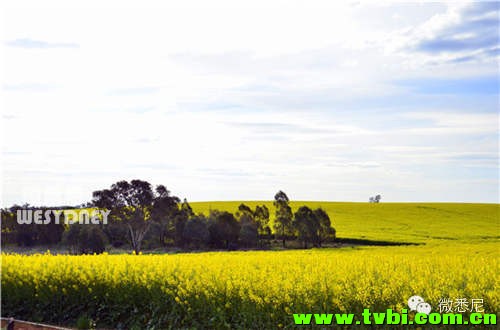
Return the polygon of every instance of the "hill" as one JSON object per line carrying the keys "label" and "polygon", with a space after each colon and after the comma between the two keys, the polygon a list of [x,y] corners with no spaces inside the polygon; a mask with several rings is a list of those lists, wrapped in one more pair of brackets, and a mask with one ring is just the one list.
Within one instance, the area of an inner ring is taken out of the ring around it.
{"label": "hill", "polygon": [[[449,241],[466,242],[496,242],[500,237],[500,204],[439,203],[378,203],[331,202],[311,201],[295,201],[290,203],[294,211],[304,204],[312,208],[321,207],[327,211],[337,232],[337,237],[389,241],[423,243],[436,243]],[[265,204],[270,210],[272,220],[274,216],[274,209],[272,201],[223,201],[219,202],[190,202],[194,212],[208,214],[210,209],[216,209],[236,212],[239,204],[243,203],[253,208],[257,205]]]}

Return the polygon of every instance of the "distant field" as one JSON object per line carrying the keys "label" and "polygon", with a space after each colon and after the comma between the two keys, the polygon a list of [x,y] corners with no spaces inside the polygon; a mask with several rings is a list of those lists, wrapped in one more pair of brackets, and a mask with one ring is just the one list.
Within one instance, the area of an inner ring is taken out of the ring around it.
{"label": "distant field", "polygon": [[[337,232],[338,237],[347,238],[361,238],[365,239],[423,243],[440,243],[448,241],[464,241],[473,242],[498,241],[500,237],[500,204],[433,203],[381,203],[377,204],[365,203],[293,201],[291,205],[294,211],[304,204],[312,208],[321,207],[327,211]],[[232,201],[230,202],[194,202],[190,204],[195,212],[208,214],[210,209],[226,210],[235,213],[242,202],[253,208],[257,205],[265,204],[270,210],[272,220],[274,216],[274,208],[271,201]]]}

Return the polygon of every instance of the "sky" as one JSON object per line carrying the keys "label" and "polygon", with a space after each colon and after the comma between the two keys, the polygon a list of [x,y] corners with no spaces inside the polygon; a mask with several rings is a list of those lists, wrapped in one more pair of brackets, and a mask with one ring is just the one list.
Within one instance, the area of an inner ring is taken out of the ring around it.
{"label": "sky", "polygon": [[382,202],[424,201],[437,202],[499,202],[499,3],[476,3],[288,1],[226,1],[106,1],[18,1],[2,4],[0,93],[1,109],[1,206],[26,203],[33,205],[74,205],[90,201],[94,190],[105,189],[118,180],[144,179],[154,185],[163,184],[175,195],[193,201],[238,200],[269,200],[281,189],[293,200],[348,201],[366,202],[371,195],[382,194]]}

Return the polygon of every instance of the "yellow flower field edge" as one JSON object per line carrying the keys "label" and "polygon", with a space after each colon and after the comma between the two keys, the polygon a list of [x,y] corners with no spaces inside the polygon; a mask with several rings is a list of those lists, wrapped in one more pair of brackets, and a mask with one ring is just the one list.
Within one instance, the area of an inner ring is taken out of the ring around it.
{"label": "yellow flower field edge", "polygon": [[79,316],[86,315],[96,321],[98,326],[110,328],[162,329],[195,328],[218,329],[269,329],[294,327],[292,313],[332,313],[339,312],[360,313],[365,307],[378,312],[389,308],[400,310],[406,307],[407,298],[418,293],[435,307],[442,297],[483,298],[485,312],[494,313],[500,308],[498,284],[500,271],[497,244],[486,243],[479,245],[459,244],[453,247],[391,247],[252,252],[220,252],[168,255],[100,255],[77,256],[41,254],[31,256],[8,254],[2,255],[2,316],[12,316],[30,320],[72,325]]}

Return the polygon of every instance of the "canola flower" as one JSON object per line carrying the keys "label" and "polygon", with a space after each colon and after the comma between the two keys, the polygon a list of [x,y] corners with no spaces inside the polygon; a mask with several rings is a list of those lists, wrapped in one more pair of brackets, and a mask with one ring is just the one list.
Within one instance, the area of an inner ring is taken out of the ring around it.
{"label": "canola flower", "polygon": [[306,250],[286,251],[222,252],[166,255],[93,255],[77,256],[42,254],[32,255],[2,254],[2,315],[68,325],[82,315],[87,315],[104,327],[115,328],[118,324],[145,329],[159,329],[191,327],[216,329],[223,328],[268,329],[282,327],[293,327],[292,313],[360,312],[365,308],[382,311],[389,308],[399,311],[406,306],[407,297],[418,294],[435,307],[441,298],[482,298],[486,312],[496,312],[500,304],[498,287],[500,270],[496,244],[485,244],[479,251],[476,246],[463,244],[458,247],[417,247]]}

